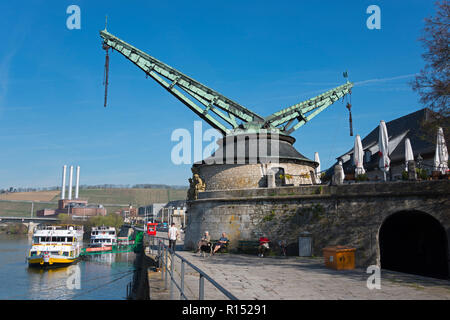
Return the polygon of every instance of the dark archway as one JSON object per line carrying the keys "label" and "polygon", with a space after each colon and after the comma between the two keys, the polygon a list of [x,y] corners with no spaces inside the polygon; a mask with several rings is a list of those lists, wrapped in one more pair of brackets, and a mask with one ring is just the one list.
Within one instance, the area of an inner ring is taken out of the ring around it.
{"label": "dark archway", "polygon": [[419,211],[402,211],[389,216],[383,223],[379,232],[379,237],[381,268],[402,272],[432,277],[446,279],[449,277],[448,263],[448,245],[446,233],[440,222],[430,215]]}

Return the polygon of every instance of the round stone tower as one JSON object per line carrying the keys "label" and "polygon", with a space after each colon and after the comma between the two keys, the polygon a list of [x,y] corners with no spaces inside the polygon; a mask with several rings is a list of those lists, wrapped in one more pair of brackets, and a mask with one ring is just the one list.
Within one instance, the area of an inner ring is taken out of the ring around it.
{"label": "round stone tower", "polygon": [[308,185],[316,183],[315,169],[318,164],[299,153],[293,146],[295,138],[286,135],[253,133],[227,136],[217,142],[219,147],[213,155],[200,162],[194,163],[192,170],[194,174],[198,174],[205,184],[205,191],[260,188],[289,186]]}

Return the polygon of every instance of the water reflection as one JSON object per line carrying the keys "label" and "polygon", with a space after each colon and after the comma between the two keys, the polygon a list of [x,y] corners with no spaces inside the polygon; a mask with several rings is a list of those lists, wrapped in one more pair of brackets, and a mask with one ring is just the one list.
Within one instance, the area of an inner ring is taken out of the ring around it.
{"label": "water reflection", "polygon": [[133,267],[135,253],[105,254],[89,256],[74,265],[49,269],[29,268],[26,259],[32,239],[24,236],[14,236],[0,235],[0,283],[0,299],[42,299],[46,300],[69,299],[98,299],[102,300],[117,299],[125,299],[126,285],[132,278]]}

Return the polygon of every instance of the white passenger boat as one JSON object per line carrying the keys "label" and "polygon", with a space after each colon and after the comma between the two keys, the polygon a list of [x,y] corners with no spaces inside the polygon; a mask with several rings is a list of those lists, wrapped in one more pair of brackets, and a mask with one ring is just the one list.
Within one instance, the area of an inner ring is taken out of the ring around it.
{"label": "white passenger boat", "polygon": [[117,244],[117,237],[116,230],[114,227],[110,227],[102,225],[104,226],[94,227],[93,227],[91,231],[90,246],[91,248],[106,247],[112,247],[112,246]]}
{"label": "white passenger boat", "polygon": [[53,267],[69,265],[78,261],[83,244],[83,227],[76,225],[46,225],[42,226],[39,226],[33,234],[32,245],[27,258],[29,266],[46,267],[52,266]]}

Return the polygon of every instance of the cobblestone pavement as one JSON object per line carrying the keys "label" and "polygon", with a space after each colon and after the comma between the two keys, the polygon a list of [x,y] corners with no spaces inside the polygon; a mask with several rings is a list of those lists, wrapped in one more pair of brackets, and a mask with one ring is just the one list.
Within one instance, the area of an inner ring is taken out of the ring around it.
{"label": "cobblestone pavement", "polygon": [[[240,300],[300,300],[305,299],[314,300],[329,299],[336,300],[347,299],[354,300],[361,299],[365,300],[378,299],[390,300],[441,299],[450,300],[450,281],[435,279],[385,270],[381,270],[381,289],[368,289],[366,283],[370,275],[363,269],[338,271],[325,268],[323,258],[281,257],[268,257],[260,258],[255,255],[233,254],[219,254],[212,256],[203,257],[190,251],[177,251],[178,254],[199,268]],[[189,299],[198,299],[199,287],[199,275],[193,269],[185,264],[185,291]],[[222,293],[205,280],[205,299],[227,299]],[[176,281],[180,285],[181,267],[180,259],[174,258],[174,273]],[[179,291],[174,287],[174,298],[179,299]],[[160,299],[167,299],[167,295],[159,295]]]}

